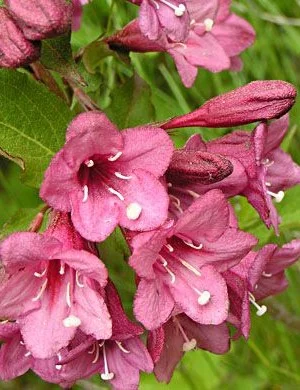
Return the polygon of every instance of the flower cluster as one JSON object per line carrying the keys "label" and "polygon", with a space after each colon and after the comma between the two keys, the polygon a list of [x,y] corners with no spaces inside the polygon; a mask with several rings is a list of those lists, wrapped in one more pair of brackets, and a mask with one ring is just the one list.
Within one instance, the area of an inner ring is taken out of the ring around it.
{"label": "flower cluster", "polygon": [[[258,240],[251,234],[239,229],[234,210],[227,199],[237,195],[245,195],[269,228],[272,224],[277,232],[279,220],[271,198],[281,202],[284,189],[300,183],[300,169],[279,146],[288,128],[287,112],[295,101],[295,90],[290,84],[277,81],[263,81],[252,83],[209,101],[193,112],[156,125],[151,124],[119,131],[105,114],[95,111],[79,114],[68,127],[65,144],[52,160],[46,172],[40,195],[52,209],[48,226],[43,233],[31,232],[13,233],[1,243],[1,257],[3,268],[0,287],[0,336],[3,343],[0,352],[0,376],[2,380],[9,380],[31,369],[44,380],[69,388],[77,380],[98,373],[103,381],[108,381],[117,389],[136,389],[139,382],[139,371],[154,372],[159,381],[169,381],[176,366],[186,351],[199,348],[223,355],[229,350],[231,339],[250,336],[250,305],[254,306],[259,317],[268,310],[257,301],[280,292],[288,285],[283,271],[300,257],[300,239],[280,247],[270,244],[255,250]],[[105,240],[119,224],[131,249],[129,264],[136,273],[137,288],[134,303],[134,316],[144,327],[127,318],[117,292],[105,266],[99,258],[95,243]],[[232,126],[260,121],[252,132],[239,130],[207,143],[197,134],[193,135],[182,149],[174,149],[170,135],[175,128],[187,126]],[[235,326],[236,334],[230,335],[228,324]],[[146,347],[140,336],[148,331]]]}

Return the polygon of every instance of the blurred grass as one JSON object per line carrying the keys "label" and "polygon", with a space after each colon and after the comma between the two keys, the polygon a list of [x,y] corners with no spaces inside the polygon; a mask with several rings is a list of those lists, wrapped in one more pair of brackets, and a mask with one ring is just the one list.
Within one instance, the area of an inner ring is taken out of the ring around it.
{"label": "blurred grass", "polygon": [[[193,88],[187,90],[182,85],[172,60],[163,54],[131,55],[133,67],[151,87],[152,100],[156,113],[156,120],[160,120],[183,113],[197,107],[211,97],[256,79],[281,79],[293,83],[299,91],[300,83],[300,0],[237,0],[232,2],[234,11],[249,21],[258,33],[256,43],[242,55],[244,62],[244,70],[239,73],[223,72],[219,74],[212,74],[204,70],[199,70],[197,80]],[[163,384],[157,384],[153,376],[144,375],[140,388],[144,390],[156,389],[185,390],[193,389],[213,390],[218,389],[233,390],[292,390],[300,389],[300,302],[299,298],[300,274],[300,266],[296,265],[288,272],[290,288],[277,298],[268,301],[269,311],[262,319],[254,316],[250,341],[240,340],[234,343],[231,352],[224,356],[215,356],[202,351],[193,351],[185,356],[168,387]],[[105,33],[106,29],[111,33],[123,26],[133,18],[136,13],[136,7],[121,0],[94,0],[85,8],[83,28],[72,36],[74,50],[89,43]],[[283,220],[281,237],[277,238],[261,224],[254,210],[250,208],[244,198],[237,198],[234,202],[242,227],[258,235],[264,244],[270,240],[281,244],[296,237],[300,237],[300,213],[299,209],[300,189],[296,188],[287,193],[286,197],[279,207]],[[4,224],[20,208],[36,208],[39,204],[37,192],[27,188],[19,182],[19,168],[0,158],[0,225]],[[110,93],[120,80],[125,80],[133,71],[123,62],[111,58],[101,63],[101,73],[96,81],[97,89],[93,90],[97,100],[106,105],[110,104]],[[123,298],[126,310],[131,308],[134,284],[123,282],[134,278],[124,263],[107,262],[108,268]],[[300,106],[298,101],[291,113],[291,137],[285,145],[296,161],[300,164]],[[44,383],[31,374],[8,383],[0,382],[0,389],[16,390],[21,389],[54,389],[58,387]],[[91,390],[104,388],[97,377],[91,381],[82,381],[74,388]],[[225,130],[200,130],[206,139],[221,135]],[[186,130],[175,136],[177,144],[182,143],[190,131]]]}

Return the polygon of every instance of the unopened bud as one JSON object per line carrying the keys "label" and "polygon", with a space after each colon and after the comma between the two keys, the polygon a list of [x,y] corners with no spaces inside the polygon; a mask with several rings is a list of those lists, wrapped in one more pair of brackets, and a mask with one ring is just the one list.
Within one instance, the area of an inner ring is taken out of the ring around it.
{"label": "unopened bud", "polygon": [[31,42],[26,39],[22,32],[15,23],[11,17],[8,11],[4,8],[0,8],[0,67],[10,68],[14,68],[22,66],[30,63],[38,59],[40,51],[38,45]]}
{"label": "unopened bud", "polygon": [[168,181],[178,184],[192,183],[211,184],[219,181],[230,175],[233,171],[233,167],[230,161],[219,155],[201,151],[189,151],[181,149],[182,150],[175,150],[169,167],[166,175]]}
{"label": "unopened bud", "polygon": [[4,2],[18,25],[22,30],[26,38],[32,40],[39,40],[58,36],[68,31],[71,25],[73,8],[72,1],[70,0],[5,0]]}
{"label": "unopened bud", "polygon": [[211,99],[198,109],[188,114],[173,118],[165,123],[160,125],[161,128],[168,129],[183,127],[199,126],[204,127],[228,127],[241,125],[259,121],[277,118],[289,111],[295,102],[296,95],[296,91],[293,85],[284,81],[274,80],[269,81],[255,81],[229,92]]}

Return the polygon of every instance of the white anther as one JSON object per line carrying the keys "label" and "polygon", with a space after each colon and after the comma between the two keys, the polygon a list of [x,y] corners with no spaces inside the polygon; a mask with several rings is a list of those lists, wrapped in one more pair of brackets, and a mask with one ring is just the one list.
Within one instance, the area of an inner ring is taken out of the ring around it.
{"label": "white anther", "polygon": [[113,156],[108,157],[108,161],[113,161],[111,162],[115,161],[121,157],[122,153],[120,150],[119,152],[118,152]]}
{"label": "white anther", "polygon": [[94,166],[94,161],[90,159],[91,160],[86,160],[85,163],[86,166],[90,168]]}
{"label": "white anther", "polygon": [[120,179],[128,180],[132,179],[132,176],[126,176],[122,174],[119,172],[115,172],[115,176]]}
{"label": "white anther", "polygon": [[110,372],[109,371],[107,359],[106,355],[105,344],[103,344],[103,350],[104,368],[104,373],[101,373],[101,379],[105,381],[112,380],[114,377],[114,373]]}
{"label": "white anther", "polygon": [[261,316],[265,314],[267,311],[267,307],[264,305],[261,306],[257,304],[257,303],[254,296],[249,291],[249,301],[255,306],[257,310],[256,314],[257,316]]}
{"label": "white anther", "polygon": [[201,272],[196,269],[196,268],[186,261],[182,259],[180,259],[181,264],[187,268],[188,269],[195,274],[195,275],[200,277],[201,276]]}
{"label": "white anther", "polygon": [[[62,369],[62,365],[58,364],[56,366],[55,364],[55,368],[58,370],[61,370]],[[59,363],[62,359],[61,354],[59,353],[57,355]]]}
{"label": "white anther", "polygon": [[124,201],[124,199],[123,195],[119,193],[119,192],[110,187],[108,187],[108,191],[113,194],[117,196],[121,201]]}
{"label": "white anther", "polygon": [[274,164],[274,161],[271,161],[267,158],[264,159],[260,162],[267,167],[267,168]]}
{"label": "white anther", "polygon": [[61,262],[59,273],[60,275],[64,275],[65,271],[65,263],[63,263]]}
{"label": "white anther", "polygon": [[41,278],[46,274],[47,270],[47,266],[42,273],[35,272],[34,275],[34,276],[38,278]]}
{"label": "white anther", "polygon": [[167,187],[170,188],[172,187],[172,183],[170,181],[168,184],[167,182]]}
{"label": "white anther", "polygon": [[194,25],[196,22],[196,20],[195,19],[191,19],[190,24],[190,26]]}
{"label": "white anther", "polygon": [[89,190],[87,185],[84,185],[83,188],[83,197],[82,202],[85,203],[88,199]]}
{"label": "white anther", "polygon": [[120,341],[115,341],[117,345],[121,351],[127,354],[131,353],[130,352],[129,350],[125,349]]}
{"label": "white anther", "polygon": [[269,182],[265,182],[265,185],[268,187],[272,186],[271,185],[271,183]]}
{"label": "white anther", "polygon": [[32,298],[32,301],[36,301],[40,299],[44,292],[47,286],[48,280],[47,278],[46,278],[41,287],[39,292],[38,293],[36,297]]}
{"label": "white anther", "polygon": [[182,347],[182,349],[185,353],[186,352],[193,350],[197,346],[197,342],[194,338],[190,340],[185,342],[184,343]]}
{"label": "white anther", "polygon": [[168,251],[172,253],[173,251],[174,253],[174,248],[169,244],[165,244],[165,246],[168,250]]}
{"label": "white anther", "polygon": [[203,248],[203,244],[200,243],[198,246],[193,244],[192,242],[185,240],[183,240],[184,243],[190,247],[197,250],[201,250]]}
{"label": "white anther", "polygon": [[80,283],[79,278],[80,274],[78,270],[77,270],[75,275],[76,281],[76,285],[77,283],[78,287],[83,288],[84,286],[84,284],[82,283]]}
{"label": "white anther", "polygon": [[70,286],[71,288],[70,282],[67,283],[66,294],[66,302],[69,308],[70,306],[71,308],[71,301]]}
{"label": "white anther", "polygon": [[205,290],[201,293],[200,294],[198,300],[198,304],[202,306],[206,305],[210,300],[211,296],[210,292]]}
{"label": "white anther", "polygon": [[131,220],[137,220],[139,217],[142,211],[142,206],[138,203],[136,202],[132,202],[134,203],[131,203],[127,206],[126,211],[127,218]]}
{"label": "white anther", "polygon": [[265,278],[269,278],[273,276],[273,274],[271,273],[262,272],[262,276],[267,277]]}
{"label": "white anther", "polygon": [[63,321],[63,325],[67,328],[76,327],[76,328],[80,326],[81,324],[81,319],[73,315],[69,315],[71,316],[65,318]]}
{"label": "white anther", "polygon": [[214,23],[214,21],[210,18],[206,18],[204,21],[204,25],[206,32],[210,32],[212,30]]}
{"label": "white anther", "polygon": [[29,357],[31,354],[31,352],[29,351],[24,354],[25,357]]}
{"label": "white anther", "polygon": [[184,4],[180,4],[177,6],[173,4],[166,0],[160,0],[161,2],[169,7],[174,10],[174,14],[179,17],[183,16],[186,10],[186,8]]}
{"label": "white anther", "polygon": [[270,192],[272,191],[267,191],[267,192],[270,196],[274,197],[276,203],[280,203],[283,199],[285,194],[284,191],[279,191],[278,193]]}
{"label": "white anther", "polygon": [[186,192],[195,199],[199,198],[201,196],[199,194],[194,191],[190,190],[187,190]]}
{"label": "white anther", "polygon": [[20,345],[24,346],[25,345],[24,341],[21,340],[20,343]]}
{"label": "white anther", "polygon": [[94,364],[98,361],[99,357],[99,351],[100,353],[99,348],[99,344],[97,343],[93,344],[95,345],[95,348],[96,352],[95,357],[92,362],[92,364]]}

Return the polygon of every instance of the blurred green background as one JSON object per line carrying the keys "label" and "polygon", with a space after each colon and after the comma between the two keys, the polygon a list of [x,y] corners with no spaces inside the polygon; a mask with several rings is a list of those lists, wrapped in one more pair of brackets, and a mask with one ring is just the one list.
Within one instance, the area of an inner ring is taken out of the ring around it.
{"label": "blurred green background", "polygon": [[[163,54],[131,55],[131,66],[126,58],[109,57],[96,61],[93,75],[88,73],[80,63],[80,68],[89,85],[86,90],[107,113],[118,120],[118,93],[121,83],[126,83],[135,70],[149,86],[153,108],[145,114],[152,120],[159,120],[187,112],[197,107],[211,97],[251,81],[259,79],[281,79],[293,83],[299,91],[300,82],[300,0],[234,0],[232,9],[251,23],[257,32],[257,42],[242,55],[244,66],[243,72],[212,74],[200,68],[195,86],[188,90],[183,87],[171,58]],[[284,293],[266,302],[269,311],[263,318],[256,318],[254,311],[250,341],[243,340],[233,343],[230,353],[224,356],[217,356],[201,351],[194,351],[187,354],[178,368],[170,384],[157,384],[153,376],[142,376],[141,390],[159,389],[184,390],[195,389],[212,390],[221,388],[243,390],[261,389],[268,390],[300,389],[300,265],[296,265],[287,272],[291,287]],[[94,0],[85,8],[82,29],[71,36],[74,52],[107,32],[111,33],[125,25],[136,15],[136,8],[122,0]],[[282,217],[281,234],[279,238],[263,226],[255,213],[242,197],[234,200],[241,227],[257,235],[263,244],[267,242],[283,243],[300,236],[300,187],[290,190],[278,208]],[[26,187],[19,181],[20,169],[15,165],[1,158],[0,185],[0,226],[4,226],[5,232],[9,231],[9,221],[26,219],[40,204],[37,191]],[[122,248],[114,235],[109,239],[116,244],[116,252],[113,256],[107,251],[106,244],[101,245],[102,255],[120,292],[126,309],[130,311],[134,290],[133,275],[122,260]],[[298,102],[291,112],[290,130],[283,147],[290,152],[295,160],[300,164],[300,111]],[[42,382],[31,373],[10,383],[0,383],[0,389],[50,389],[59,387]],[[91,390],[104,388],[96,376],[90,380],[81,381],[73,388]],[[228,129],[215,130],[201,130],[202,135],[207,139],[221,135]],[[173,140],[179,145],[185,140],[190,130],[176,132]],[[79,108],[74,103],[74,111]]]}

